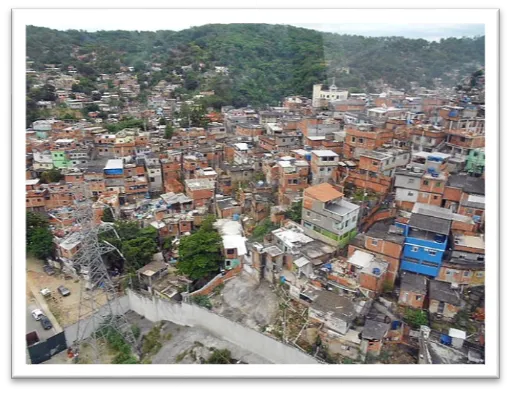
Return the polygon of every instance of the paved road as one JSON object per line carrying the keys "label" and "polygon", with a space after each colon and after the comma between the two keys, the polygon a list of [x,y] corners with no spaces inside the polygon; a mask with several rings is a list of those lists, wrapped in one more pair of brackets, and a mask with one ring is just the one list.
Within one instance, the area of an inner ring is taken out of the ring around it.
{"label": "paved road", "polygon": [[26,316],[26,333],[32,332],[32,331],[36,330],[40,340],[45,340],[57,333],[54,328],[48,330],[44,330],[40,322],[35,320],[32,316],[31,313],[34,309],[41,308],[39,304],[34,302],[27,305]]}

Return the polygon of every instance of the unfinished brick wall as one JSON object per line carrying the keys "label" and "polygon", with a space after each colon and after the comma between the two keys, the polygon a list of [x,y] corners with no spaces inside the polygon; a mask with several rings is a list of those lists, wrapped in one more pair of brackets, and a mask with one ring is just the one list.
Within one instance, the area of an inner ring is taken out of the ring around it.
{"label": "unfinished brick wall", "polygon": [[205,295],[209,295],[216,288],[221,285],[225,283],[236,276],[241,272],[243,267],[241,262],[238,266],[226,272],[224,275],[220,274],[215,277],[202,288],[194,292],[190,293],[189,297],[190,296]]}

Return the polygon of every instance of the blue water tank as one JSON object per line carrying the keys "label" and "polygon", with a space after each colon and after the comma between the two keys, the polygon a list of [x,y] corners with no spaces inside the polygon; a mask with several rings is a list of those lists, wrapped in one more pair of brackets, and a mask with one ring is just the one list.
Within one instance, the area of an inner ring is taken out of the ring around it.
{"label": "blue water tank", "polygon": [[332,264],[330,263],[326,264],[323,266],[329,270],[332,270]]}
{"label": "blue water tank", "polygon": [[280,281],[283,285],[286,281],[286,278],[283,276],[280,277]]}
{"label": "blue water tank", "polygon": [[305,160],[307,161],[311,161],[311,153],[306,153],[305,156]]}
{"label": "blue water tank", "polygon": [[448,115],[450,117],[456,117],[458,115],[458,111],[454,110],[451,110]]}
{"label": "blue water tank", "polygon": [[240,215],[236,213],[234,214],[233,215],[233,219],[234,221],[238,221],[240,217]]}
{"label": "blue water tank", "polygon": [[380,273],[380,269],[378,268],[373,268],[373,271],[372,271],[374,275],[379,275]]}

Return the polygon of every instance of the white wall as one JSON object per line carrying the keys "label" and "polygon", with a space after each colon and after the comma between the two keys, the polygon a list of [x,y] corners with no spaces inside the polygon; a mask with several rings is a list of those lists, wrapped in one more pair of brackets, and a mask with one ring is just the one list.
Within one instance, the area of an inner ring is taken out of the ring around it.
{"label": "white wall", "polygon": [[130,309],[143,316],[153,322],[165,320],[184,326],[197,326],[206,329],[219,337],[242,347],[276,364],[316,364],[317,360],[302,351],[273,339],[260,333],[193,304],[172,302],[157,298],[150,298],[128,291]]}

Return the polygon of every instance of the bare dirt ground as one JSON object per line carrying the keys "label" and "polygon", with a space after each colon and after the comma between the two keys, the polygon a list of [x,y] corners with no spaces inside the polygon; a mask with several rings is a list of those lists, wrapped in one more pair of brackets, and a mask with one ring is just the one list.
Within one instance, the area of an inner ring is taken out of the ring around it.
{"label": "bare dirt ground", "polygon": [[[52,296],[45,299],[50,310],[61,326],[66,327],[78,321],[80,296],[80,281],[76,279],[66,279],[57,271],[55,275],[51,276],[47,275],[43,270],[43,262],[36,259],[27,257],[27,302],[30,303],[32,296],[28,287],[30,285],[37,291],[46,288],[50,289]],[[56,289],[61,285],[63,285],[70,290],[71,294],[66,297],[61,296]]]}
{"label": "bare dirt ground", "polygon": [[227,282],[219,294],[212,296],[211,301],[213,305],[213,311],[229,319],[237,322],[256,330],[261,330],[265,327],[273,324],[277,316],[279,309],[279,299],[276,295],[268,282],[264,281],[258,283],[247,274],[243,272],[238,276]]}
{"label": "bare dirt ground", "polygon": [[[161,330],[162,346],[160,350],[151,357],[151,364],[200,364],[200,358],[206,359],[210,356],[214,349],[228,349],[231,353],[231,357],[244,363],[255,364],[269,364],[269,361],[238,346],[220,338],[201,328],[180,326],[169,322],[164,322]],[[141,330],[140,339],[153,328],[155,324],[135,313],[131,311],[126,314],[130,323],[138,326]]]}

